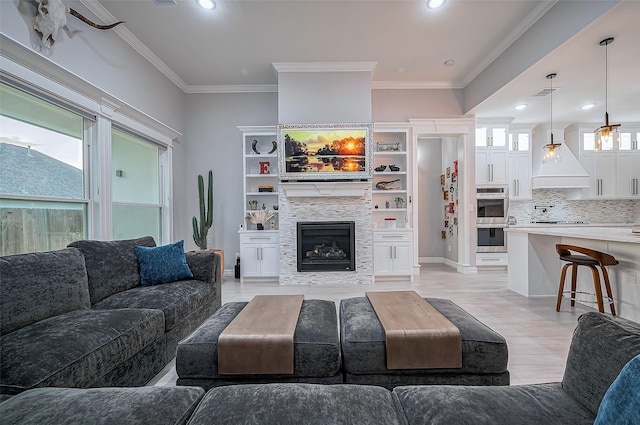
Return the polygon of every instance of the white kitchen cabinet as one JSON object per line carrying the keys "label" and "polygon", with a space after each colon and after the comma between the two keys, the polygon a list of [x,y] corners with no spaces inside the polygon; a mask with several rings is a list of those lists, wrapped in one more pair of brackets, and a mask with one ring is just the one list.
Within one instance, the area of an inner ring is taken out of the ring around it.
{"label": "white kitchen cabinet", "polygon": [[580,161],[586,171],[589,175],[589,188],[585,189],[586,194],[585,198],[590,199],[609,199],[616,198],[616,183],[617,179],[616,172],[616,153],[610,152],[599,152],[591,154],[583,154]]}
{"label": "white kitchen cabinet", "polygon": [[240,231],[240,278],[241,284],[247,278],[254,278],[258,279],[269,278],[277,278],[279,275],[279,240],[278,231],[268,231]]}
{"label": "white kitchen cabinet", "polygon": [[532,199],[532,190],[531,181],[532,177],[531,172],[531,159],[530,152],[518,152],[516,153],[510,153],[508,158],[509,166],[508,183],[509,181],[509,191],[508,195],[510,200],[517,200]]}
{"label": "white kitchen cabinet", "polygon": [[374,273],[374,277],[394,277],[409,276],[413,281],[413,252],[412,231],[399,229],[380,229],[374,231],[373,243]]}
{"label": "white kitchen cabinet", "polygon": [[502,150],[495,150],[485,149],[476,151],[476,185],[485,185],[498,184],[503,185],[507,184],[507,153],[506,149]]}
{"label": "white kitchen cabinet", "polygon": [[507,126],[501,125],[482,126],[481,125],[476,127],[475,142],[477,148],[492,148],[507,149],[507,138],[508,130]]}
{"label": "white kitchen cabinet", "polygon": [[616,193],[617,197],[631,199],[640,198],[640,152],[636,151],[631,152],[620,152],[617,154],[616,175]]}

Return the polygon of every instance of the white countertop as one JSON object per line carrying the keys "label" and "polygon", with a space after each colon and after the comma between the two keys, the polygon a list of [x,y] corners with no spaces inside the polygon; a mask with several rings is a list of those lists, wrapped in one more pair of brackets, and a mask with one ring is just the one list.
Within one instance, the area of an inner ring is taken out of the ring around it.
{"label": "white countertop", "polygon": [[601,226],[573,224],[560,225],[539,224],[535,225],[525,225],[511,226],[505,230],[509,232],[514,232],[576,238],[599,240],[617,242],[625,242],[629,243],[640,244],[640,234],[632,234],[632,229],[640,230],[640,226],[627,224],[620,227],[616,226]]}

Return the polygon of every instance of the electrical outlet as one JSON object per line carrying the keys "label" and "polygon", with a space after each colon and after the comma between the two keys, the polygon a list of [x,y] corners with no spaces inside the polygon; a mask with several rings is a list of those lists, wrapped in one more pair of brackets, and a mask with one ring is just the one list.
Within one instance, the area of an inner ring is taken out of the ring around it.
{"label": "electrical outlet", "polygon": [[452,250],[452,249],[451,245],[448,245],[448,251],[451,252]]}

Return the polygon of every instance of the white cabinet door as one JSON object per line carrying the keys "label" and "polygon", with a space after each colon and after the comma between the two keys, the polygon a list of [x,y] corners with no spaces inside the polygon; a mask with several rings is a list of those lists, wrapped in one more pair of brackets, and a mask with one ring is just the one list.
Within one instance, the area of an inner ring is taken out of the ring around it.
{"label": "white cabinet door", "polygon": [[630,199],[640,197],[640,152],[626,152],[622,153],[618,153],[616,171],[616,193],[617,197]]}
{"label": "white cabinet door", "polygon": [[280,258],[278,245],[265,245],[260,247],[260,268],[261,276],[279,276],[279,258]]}
{"label": "white cabinet door", "polygon": [[240,247],[241,268],[241,277],[256,277],[260,276],[260,263],[258,255],[259,253],[259,245],[246,245]]}
{"label": "white cabinet door", "polygon": [[476,184],[507,184],[507,150],[478,150],[476,153]]}
{"label": "white cabinet door", "polygon": [[398,244],[394,246],[395,249],[393,261],[394,275],[411,275],[413,271],[412,249],[410,244],[406,244]]}
{"label": "white cabinet door", "polygon": [[509,198],[515,200],[532,198],[531,177],[531,159],[529,153],[513,153],[509,155],[509,173],[508,177],[509,185]]}
{"label": "white cabinet door", "polygon": [[617,180],[616,171],[616,153],[600,153],[588,154],[583,156],[580,161],[586,171],[589,175],[589,183],[590,187],[586,190],[587,194],[587,198],[594,199],[611,199],[616,197],[616,184]]}
{"label": "white cabinet door", "polygon": [[373,255],[374,263],[373,262],[374,270],[374,275],[383,276],[388,276],[393,274],[392,249],[392,245],[388,244],[376,243],[374,246],[374,251]]}

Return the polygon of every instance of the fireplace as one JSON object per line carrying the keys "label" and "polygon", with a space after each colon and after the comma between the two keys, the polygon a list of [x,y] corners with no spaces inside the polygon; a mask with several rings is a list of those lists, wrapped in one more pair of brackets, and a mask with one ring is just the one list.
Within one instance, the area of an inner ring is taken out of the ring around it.
{"label": "fireplace", "polygon": [[297,222],[297,268],[298,272],[313,271],[355,271],[355,222],[322,221],[324,222]]}

